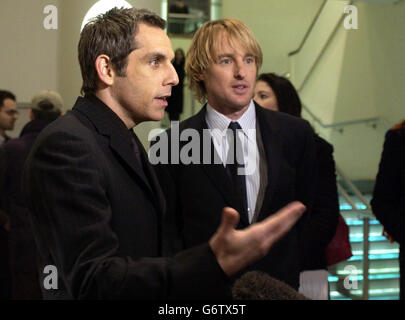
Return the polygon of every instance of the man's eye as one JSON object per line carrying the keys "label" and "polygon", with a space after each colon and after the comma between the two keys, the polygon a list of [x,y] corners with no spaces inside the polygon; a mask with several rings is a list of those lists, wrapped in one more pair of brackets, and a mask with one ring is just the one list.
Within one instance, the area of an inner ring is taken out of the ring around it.
{"label": "man's eye", "polygon": [[227,64],[231,63],[231,60],[229,59],[223,59],[219,62],[222,64]]}
{"label": "man's eye", "polygon": [[160,64],[159,63],[158,59],[155,59],[151,61],[150,64],[155,67],[156,67]]}
{"label": "man's eye", "polygon": [[255,62],[254,58],[247,58],[246,61],[248,64],[254,63]]}

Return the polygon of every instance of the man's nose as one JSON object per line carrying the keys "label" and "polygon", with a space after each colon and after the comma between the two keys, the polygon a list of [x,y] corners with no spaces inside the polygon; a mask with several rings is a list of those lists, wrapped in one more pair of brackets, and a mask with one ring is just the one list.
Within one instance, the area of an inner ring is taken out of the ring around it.
{"label": "man's nose", "polygon": [[179,81],[178,75],[173,65],[170,63],[169,69],[169,73],[167,79],[167,83],[165,84],[175,86],[179,83]]}
{"label": "man's nose", "polygon": [[235,78],[239,79],[243,79],[246,75],[246,67],[243,61],[236,61],[234,65],[235,67],[234,74]]}

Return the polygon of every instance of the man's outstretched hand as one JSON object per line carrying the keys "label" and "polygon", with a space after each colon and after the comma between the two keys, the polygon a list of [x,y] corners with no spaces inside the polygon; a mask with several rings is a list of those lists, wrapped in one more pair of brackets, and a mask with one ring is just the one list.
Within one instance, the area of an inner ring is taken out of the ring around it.
{"label": "man's outstretched hand", "polygon": [[239,221],[239,215],[237,211],[229,207],[224,208],[222,212],[222,220],[220,225],[216,232],[210,240],[209,244],[215,255],[219,264],[225,273],[230,277],[248,265],[254,262],[267,254],[272,245],[288,232],[302,215],[306,208],[301,202],[292,202],[274,214],[262,221],[254,224],[242,230],[235,229]]}

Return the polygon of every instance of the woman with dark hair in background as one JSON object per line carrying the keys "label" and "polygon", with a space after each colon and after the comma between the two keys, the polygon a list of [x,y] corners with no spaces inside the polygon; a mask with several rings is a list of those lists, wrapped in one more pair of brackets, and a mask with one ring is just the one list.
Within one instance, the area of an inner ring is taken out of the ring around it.
{"label": "woman with dark hair in background", "polygon": [[265,108],[286,113],[297,117],[301,117],[301,111],[302,107],[300,99],[296,90],[289,80],[273,73],[263,73],[265,74],[260,74],[256,83],[254,100],[260,105]]}
{"label": "woman with dark hair in background", "polygon": [[[333,146],[319,136],[314,131],[314,136],[316,148],[317,174],[317,182],[315,187],[314,202],[310,220],[302,235],[301,262],[302,263],[301,270],[307,272],[301,273],[300,286],[300,291],[312,299],[328,299],[327,261],[325,253],[327,246],[335,234],[339,215],[339,205],[336,181],[335,164],[333,156]],[[276,111],[284,112],[297,117],[301,117],[301,111],[302,107],[300,99],[294,87],[288,79],[279,76],[273,73],[266,73],[260,75],[256,84],[254,99],[258,104],[265,108]],[[317,279],[314,283],[305,279]]]}
{"label": "woman with dark hair in background", "polygon": [[181,113],[183,112],[183,86],[185,74],[185,68],[184,70],[185,62],[185,55],[184,51],[180,48],[175,50],[175,57],[172,63],[177,73],[179,80],[178,86],[172,86],[171,96],[167,98],[168,104],[166,110],[168,113],[170,121],[178,121]]}

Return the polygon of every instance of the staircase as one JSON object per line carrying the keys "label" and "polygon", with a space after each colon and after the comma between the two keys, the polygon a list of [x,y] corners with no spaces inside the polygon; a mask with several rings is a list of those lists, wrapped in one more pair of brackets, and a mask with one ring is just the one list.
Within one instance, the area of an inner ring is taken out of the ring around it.
{"label": "staircase", "polygon": [[[317,133],[335,146],[335,150],[356,150],[355,154],[348,152],[349,158],[340,156],[338,162],[348,168],[350,161],[367,160],[365,166],[369,165],[368,159],[376,159],[380,157],[384,133],[390,127],[381,116],[358,118],[358,114],[351,115],[346,111],[350,109],[345,101],[353,101],[342,94],[342,83],[354,75],[350,72],[343,73],[345,61],[349,61],[347,47],[349,33],[342,28],[345,17],[344,8],[358,1],[330,1],[324,0],[315,15],[299,47],[288,54],[290,66],[285,75],[289,77],[303,102],[303,118],[309,121]],[[360,181],[354,186],[350,177],[346,177],[342,171],[337,168],[340,206],[340,211],[350,229],[350,239],[353,255],[350,259],[329,268],[330,300],[337,300],[395,300],[399,299],[399,247],[397,243],[390,243],[382,234],[383,228],[373,215],[369,204],[374,183],[370,181]],[[345,107],[345,121],[336,122],[338,107]],[[392,3],[396,0],[362,0],[367,2]],[[319,84],[326,91],[319,98]],[[362,173],[358,176],[371,176],[370,172]],[[373,148],[364,141],[374,141]],[[324,81],[328,81],[328,86],[323,85]],[[345,139],[343,132],[347,134]]]}
{"label": "staircase", "polygon": [[[399,245],[396,243],[390,243],[382,234],[383,227],[373,216],[359,212],[359,210],[354,210],[344,196],[340,195],[339,199],[341,213],[350,229],[350,239],[353,256],[348,260],[337,264],[329,268],[330,300],[399,300]],[[366,207],[358,197],[351,195],[351,199],[355,204],[358,209],[366,209]],[[369,203],[371,196],[370,188],[369,187],[364,197]],[[363,281],[364,265],[368,274],[368,283]],[[368,242],[365,247],[364,233],[368,233]],[[368,262],[363,252],[364,247],[368,250]],[[363,292],[364,285],[369,289]]]}

